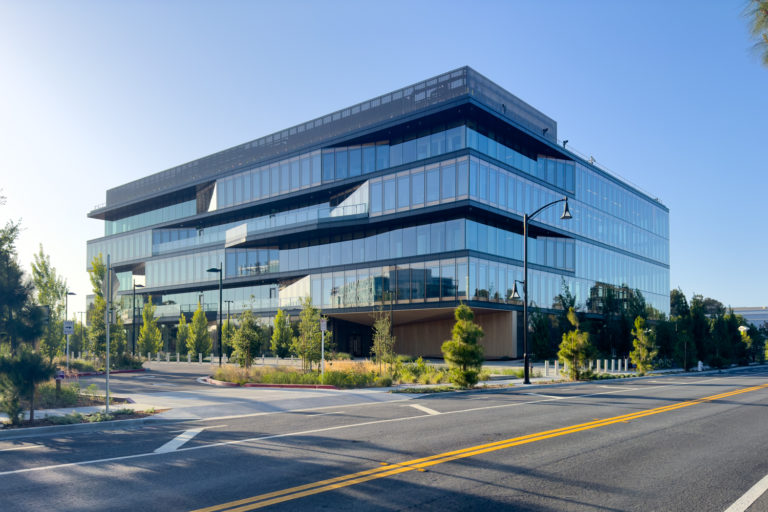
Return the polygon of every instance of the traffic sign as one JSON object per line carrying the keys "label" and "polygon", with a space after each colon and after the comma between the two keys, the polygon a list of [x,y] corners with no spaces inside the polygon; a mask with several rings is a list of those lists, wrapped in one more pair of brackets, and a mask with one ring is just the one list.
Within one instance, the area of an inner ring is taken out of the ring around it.
{"label": "traffic sign", "polygon": [[327,331],[327,320],[325,319],[321,319],[320,325],[321,329],[323,332]]}
{"label": "traffic sign", "polygon": [[63,334],[66,335],[70,335],[74,334],[74,321],[64,321],[63,324]]}

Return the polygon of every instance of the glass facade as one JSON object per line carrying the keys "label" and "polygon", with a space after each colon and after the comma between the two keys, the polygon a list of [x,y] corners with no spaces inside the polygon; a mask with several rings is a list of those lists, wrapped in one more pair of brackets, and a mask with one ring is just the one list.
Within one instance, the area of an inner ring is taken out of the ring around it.
{"label": "glass facade", "polygon": [[433,302],[473,301],[502,303],[501,309],[520,309],[520,303],[507,299],[515,279],[522,279],[523,242],[522,217],[545,204],[568,196],[572,220],[561,220],[558,206],[544,210],[533,220],[529,246],[529,295],[538,306],[551,307],[565,282],[582,306],[597,283],[640,289],[649,304],[663,312],[669,312],[669,216],[667,208],[621,181],[592,166],[551,142],[535,139],[499,113],[494,121],[464,113],[437,121],[390,118],[392,130],[359,126],[347,136],[320,141],[257,161],[234,164],[204,184],[212,198],[207,212],[196,213],[202,198],[162,207],[106,223],[106,237],[88,242],[88,258],[109,253],[118,270],[121,294],[128,294],[133,274],[145,276],[145,294],[153,295],[164,316],[194,310],[199,300],[210,312],[218,302],[218,275],[205,270],[224,264],[224,299],[234,301],[233,310],[254,309],[269,317],[277,307],[295,308],[306,295],[324,309],[363,308],[385,303],[410,305]]}

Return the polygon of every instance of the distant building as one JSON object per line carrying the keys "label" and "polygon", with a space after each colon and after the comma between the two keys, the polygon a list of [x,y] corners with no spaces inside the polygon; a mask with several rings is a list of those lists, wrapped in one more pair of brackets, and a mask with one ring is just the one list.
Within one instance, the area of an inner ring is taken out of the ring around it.
{"label": "distant building", "polygon": [[307,297],[327,315],[338,350],[367,356],[371,341],[372,310],[378,306],[392,311],[398,353],[439,356],[441,343],[450,337],[454,308],[462,301],[472,307],[485,331],[483,341],[487,357],[521,356],[521,301],[509,299],[515,280],[522,280],[522,216],[553,200],[568,196],[573,220],[560,220],[561,208],[548,208],[530,224],[529,296],[534,304],[550,309],[565,282],[580,304],[585,304],[596,284],[640,291],[648,304],[665,313],[669,312],[669,211],[663,204],[558,143],[556,122],[470,68],[464,67],[220,152],[106,191],[106,203],[87,214],[105,222],[105,236],[88,242],[88,263],[99,254],[110,254],[120,285],[118,295],[124,312],[130,312],[133,279],[144,285],[138,305],[150,294],[162,322],[172,324],[195,309],[200,299],[212,322],[218,307],[218,275],[206,270],[223,264],[225,313],[249,309],[268,320],[280,307],[297,316],[301,297]]}
{"label": "distant building", "polygon": [[768,323],[768,307],[765,306],[761,307],[736,307],[732,309],[734,313],[743,317],[746,321],[751,323],[758,327],[762,326],[764,323]]}

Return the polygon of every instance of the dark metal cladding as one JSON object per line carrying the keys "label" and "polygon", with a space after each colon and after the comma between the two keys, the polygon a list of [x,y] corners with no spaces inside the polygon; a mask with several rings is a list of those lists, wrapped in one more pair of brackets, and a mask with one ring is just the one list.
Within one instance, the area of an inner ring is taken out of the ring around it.
{"label": "dark metal cladding", "polygon": [[108,190],[106,196],[106,206],[94,210],[89,216],[100,217],[106,212],[133,202],[149,199],[206,182],[233,170],[269,161],[300,151],[304,151],[335,143],[339,139],[367,129],[382,128],[389,122],[401,122],[404,117],[429,110],[438,110],[442,104],[455,104],[457,100],[470,98],[522,128],[556,142],[557,126],[555,121],[513,95],[469,67],[463,67],[458,69],[272,134]]}

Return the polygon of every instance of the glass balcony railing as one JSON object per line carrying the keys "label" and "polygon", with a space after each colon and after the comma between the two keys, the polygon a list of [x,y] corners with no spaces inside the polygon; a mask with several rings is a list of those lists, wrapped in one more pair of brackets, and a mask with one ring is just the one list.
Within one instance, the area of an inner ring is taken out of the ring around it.
{"label": "glass balcony railing", "polygon": [[348,218],[352,216],[363,216],[368,214],[368,204],[357,204],[353,205],[340,205],[336,207],[325,207],[292,211],[252,219],[226,231],[226,247],[242,243],[247,236],[284,228],[287,227],[335,221]]}

